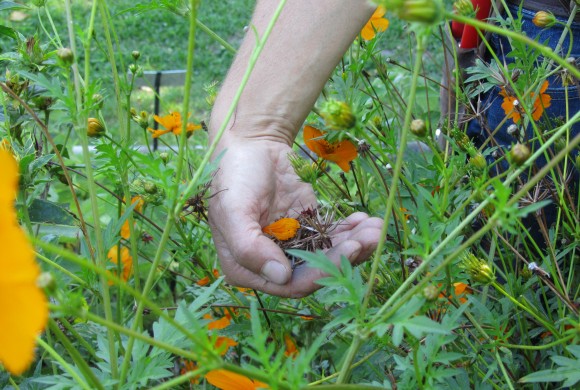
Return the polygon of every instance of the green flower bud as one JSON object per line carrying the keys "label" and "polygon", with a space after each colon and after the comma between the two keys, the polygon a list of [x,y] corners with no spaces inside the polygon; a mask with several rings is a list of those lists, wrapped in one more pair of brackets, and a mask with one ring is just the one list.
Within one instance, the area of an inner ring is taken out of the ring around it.
{"label": "green flower bud", "polygon": [[487,162],[484,156],[480,153],[479,153],[469,159],[469,163],[471,167],[475,169],[480,171],[484,170],[487,166]]}
{"label": "green flower bud", "polygon": [[106,131],[105,127],[104,126],[101,121],[96,118],[88,118],[87,131],[87,135],[92,138],[97,138],[102,136]]}
{"label": "green flower bud", "polygon": [[288,154],[289,161],[300,180],[306,183],[314,184],[322,174],[316,163],[311,163],[299,157],[296,153],[293,152]]}
{"label": "green flower bud", "polygon": [[131,54],[134,60],[137,61],[140,57],[141,55],[139,51],[135,50],[131,52]]}
{"label": "green flower bud", "polygon": [[556,19],[553,13],[552,13],[548,11],[538,11],[534,16],[532,21],[535,26],[543,28],[546,27],[550,27],[556,23]]}
{"label": "green flower bud", "polygon": [[74,61],[74,54],[70,48],[59,48],[57,51],[57,56],[64,66],[71,66]]}
{"label": "green flower bud", "polygon": [[461,267],[466,271],[473,281],[478,282],[484,284],[489,284],[495,281],[495,277],[494,272],[487,262],[483,260],[478,258],[474,255],[469,252],[463,256],[461,263]]}
{"label": "green flower bud", "polygon": [[356,118],[352,111],[350,105],[345,102],[332,99],[324,102],[321,108],[320,113],[324,120],[328,129],[336,130],[349,129],[355,126],[356,122]]}
{"label": "green flower bud", "polygon": [[515,166],[519,166],[523,165],[530,156],[531,153],[528,147],[522,144],[518,143],[512,146],[510,154],[511,163],[515,165]]}
{"label": "green flower bud", "polygon": [[155,183],[147,181],[144,181],[143,186],[144,191],[149,194],[153,194],[157,193],[158,189],[157,185]]}
{"label": "green flower bud", "polygon": [[161,159],[165,164],[169,161],[170,157],[170,154],[166,152],[162,152],[158,154]]}
{"label": "green flower bud", "polygon": [[401,19],[413,22],[432,24],[436,23],[442,19],[444,12],[444,7],[441,0],[381,0],[379,4],[396,13]]}
{"label": "green flower bud", "polygon": [[44,272],[42,273],[41,273],[36,281],[38,287],[44,290],[50,295],[56,291],[57,286],[55,278],[54,278],[50,272]]}
{"label": "green flower bud", "polygon": [[428,301],[432,301],[437,300],[440,294],[439,290],[436,286],[431,284],[432,285],[427,285],[423,290],[423,295]]}
{"label": "green flower bud", "polygon": [[412,134],[420,138],[422,138],[426,136],[427,132],[427,128],[425,123],[424,120],[420,119],[416,119],[411,122],[410,126],[410,130]]}
{"label": "green flower bud", "polygon": [[475,10],[473,4],[470,0],[456,0],[453,6],[455,11],[458,15],[467,16],[471,16],[474,14]]}
{"label": "green flower bud", "polygon": [[95,107],[95,109],[99,110],[102,109],[104,103],[104,99],[103,95],[99,94],[100,93],[96,93],[92,95],[92,97],[93,103]]}

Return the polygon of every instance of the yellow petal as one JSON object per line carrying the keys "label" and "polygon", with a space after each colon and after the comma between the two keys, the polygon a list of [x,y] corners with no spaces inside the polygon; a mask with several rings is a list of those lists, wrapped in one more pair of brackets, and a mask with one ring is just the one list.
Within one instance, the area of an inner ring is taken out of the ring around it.
{"label": "yellow petal", "polygon": [[33,249],[17,222],[13,203],[16,196],[16,188],[18,173],[16,164],[11,154],[4,150],[0,150],[0,187],[2,188],[0,198],[0,246],[3,251],[0,260],[0,305],[2,312],[0,319],[0,363],[10,372],[15,375],[19,375],[25,371],[33,361],[36,337],[42,332],[48,319],[48,305],[45,295],[37,285],[36,281],[41,271],[35,261]]}
{"label": "yellow petal", "polygon": [[296,219],[292,218],[282,218],[263,228],[262,227],[262,232],[269,235],[273,236],[277,239],[283,241],[288,240],[292,238],[296,235],[297,231],[300,227],[300,223]]}

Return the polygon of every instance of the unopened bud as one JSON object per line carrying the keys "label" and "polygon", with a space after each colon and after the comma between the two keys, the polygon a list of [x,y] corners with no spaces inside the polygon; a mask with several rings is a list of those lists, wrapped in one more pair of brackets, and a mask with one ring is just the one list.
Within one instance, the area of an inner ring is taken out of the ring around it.
{"label": "unopened bud", "polygon": [[326,101],[321,107],[320,114],[324,119],[328,129],[337,130],[349,129],[355,126],[356,122],[356,118],[352,111],[350,105],[343,101],[331,99]]}
{"label": "unopened bud", "polygon": [[473,4],[471,0],[456,0],[453,5],[455,11],[458,15],[465,16],[472,16],[475,12]]}
{"label": "unopened bud", "polygon": [[170,157],[169,153],[165,152],[162,152],[158,154],[161,159],[165,164],[169,161]]}
{"label": "unopened bud", "polygon": [[57,55],[63,65],[68,66],[69,66],[73,63],[74,59],[74,54],[70,48],[59,48],[57,51]]}
{"label": "unopened bud", "polygon": [[550,27],[555,24],[556,20],[554,14],[548,11],[538,11],[534,16],[532,21],[535,26],[543,28],[546,27]]}
{"label": "unopened bud", "polygon": [[525,163],[530,156],[531,152],[527,146],[519,143],[513,145],[510,152],[511,163],[517,166],[520,166]]}
{"label": "unopened bud", "polygon": [[146,180],[143,184],[143,188],[146,193],[153,194],[157,193],[158,189],[157,185],[155,183],[147,181]]}
{"label": "unopened bud", "polygon": [[484,156],[480,153],[479,153],[469,159],[469,164],[474,168],[478,170],[482,170],[486,168],[487,164],[487,162]]}
{"label": "unopened bud", "polygon": [[379,3],[389,10],[396,12],[399,17],[404,20],[414,22],[418,22],[428,24],[433,24],[438,22],[443,16],[444,12],[444,8],[441,0],[384,0]]}
{"label": "unopened bud", "polygon": [[440,293],[438,288],[434,285],[427,285],[423,290],[423,295],[428,301],[432,301],[436,300],[439,296]]}
{"label": "unopened bud", "polygon": [[137,61],[140,57],[141,55],[139,51],[135,50],[131,52],[131,54],[134,60]]}
{"label": "unopened bud", "polygon": [[87,134],[89,137],[96,138],[100,137],[104,134],[106,130],[104,126],[101,121],[96,118],[88,118],[87,130]]}
{"label": "unopened bud", "polygon": [[494,271],[493,270],[486,261],[478,258],[470,252],[463,257],[461,264],[462,268],[467,272],[473,281],[478,282],[484,284],[488,284],[492,283],[495,279]]}
{"label": "unopened bud", "polygon": [[424,120],[420,119],[416,119],[411,122],[410,126],[410,130],[412,134],[420,138],[422,138],[426,136],[427,132],[427,128]]}
{"label": "unopened bud", "polygon": [[55,291],[57,286],[56,281],[52,274],[49,272],[44,272],[39,275],[39,276],[36,282],[38,287],[44,290],[48,293],[50,294],[54,292]]}
{"label": "unopened bud", "polygon": [[93,103],[94,104],[96,109],[98,110],[102,109],[104,103],[104,99],[103,95],[99,94],[100,93],[96,93],[92,95]]}

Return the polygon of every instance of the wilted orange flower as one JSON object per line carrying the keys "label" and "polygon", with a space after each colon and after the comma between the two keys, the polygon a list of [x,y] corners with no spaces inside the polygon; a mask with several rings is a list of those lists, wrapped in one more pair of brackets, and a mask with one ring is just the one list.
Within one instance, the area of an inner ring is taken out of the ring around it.
{"label": "wilted orange flower", "polygon": [[300,223],[296,219],[292,218],[282,218],[262,228],[262,232],[266,234],[270,235],[281,241],[285,241],[291,239],[296,235],[297,231],[300,227]]}
{"label": "wilted orange flower", "polygon": [[[134,210],[138,212],[142,213],[144,204],[145,202],[143,198],[138,195],[131,198],[131,204],[135,204],[136,203]],[[121,229],[120,233],[121,237],[128,240],[130,237],[130,229],[129,220],[127,219],[124,223]]]}
{"label": "wilted orange flower", "polygon": [[[173,112],[168,115],[161,117],[154,115],[154,120],[166,129],[156,130],[149,128],[147,130],[153,133],[152,137],[157,138],[162,135],[171,132],[175,135],[181,135],[182,121],[181,114],[178,112]],[[191,123],[188,123],[186,129],[188,133],[196,130],[201,129],[201,125],[195,125]]]}
{"label": "wilted orange flower", "polygon": [[345,172],[350,172],[350,167],[349,162],[355,159],[358,156],[357,149],[353,143],[347,140],[345,140],[331,144],[323,138],[324,133],[317,129],[311,126],[305,126],[303,135],[306,146],[320,157],[326,160],[334,162]]}
{"label": "wilted orange flower", "polygon": [[[516,97],[509,94],[503,87],[499,94],[503,97],[503,102],[501,106],[503,109],[507,117],[512,119],[517,124],[521,119],[521,109],[517,107],[519,103]],[[532,114],[533,121],[536,121],[540,119],[544,111],[544,109],[550,107],[551,103],[551,96],[545,92],[549,86],[549,82],[546,80],[542,85],[539,96],[534,100]],[[536,95],[532,92],[529,97],[533,98]]]}
{"label": "wilted orange flower", "polygon": [[249,378],[242,375],[225,370],[221,369],[209,371],[205,376],[206,380],[211,384],[221,390],[246,390],[267,389],[270,387],[266,384]]}
{"label": "wilted orange flower", "polygon": [[35,260],[34,250],[17,223],[17,217],[14,207],[18,185],[18,170],[17,165],[10,152],[0,148],[0,189],[0,246],[3,252],[0,258],[0,304],[2,311],[0,318],[0,362],[8,372],[14,375],[20,375],[27,369],[34,359],[35,340],[45,327],[48,319],[48,307],[47,300],[42,290],[38,287],[36,282],[40,274],[40,269]]}
{"label": "wilted orange flower", "polygon": [[[210,283],[210,278],[207,276],[203,278],[196,282],[196,284],[200,286],[204,286]],[[219,277],[219,272],[217,269],[213,269],[212,274],[213,272],[214,277],[217,278]]]}
{"label": "wilted orange flower", "polygon": [[[122,270],[122,279],[127,282],[132,272],[132,266],[133,260],[127,247],[122,247],[120,252],[121,256]],[[108,252],[107,257],[113,264],[118,264],[118,245],[114,245]],[[112,285],[114,283],[111,281],[109,281],[109,285]]]}
{"label": "wilted orange flower", "polygon": [[298,354],[298,349],[294,341],[291,337],[290,335],[286,334],[284,336],[284,340],[286,348],[284,354],[285,356],[289,357],[293,357]]}
{"label": "wilted orange flower", "polygon": [[370,40],[374,38],[377,32],[381,32],[386,30],[389,26],[389,20],[384,17],[386,10],[383,6],[379,6],[375,11],[367,23],[361,31],[361,35],[364,40]]}

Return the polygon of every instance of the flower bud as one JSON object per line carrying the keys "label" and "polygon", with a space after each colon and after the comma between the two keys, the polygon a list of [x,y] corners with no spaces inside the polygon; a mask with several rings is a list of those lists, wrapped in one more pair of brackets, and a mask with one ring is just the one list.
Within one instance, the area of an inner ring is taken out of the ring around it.
{"label": "flower bud", "polygon": [[139,51],[135,50],[131,52],[131,54],[134,60],[137,61],[140,57],[141,55]]}
{"label": "flower bud", "polygon": [[432,301],[436,300],[439,296],[440,293],[438,288],[434,285],[431,284],[426,286],[423,290],[423,295],[428,301]]}
{"label": "flower bud", "polygon": [[555,24],[556,20],[554,14],[548,11],[538,11],[534,16],[532,21],[535,26],[543,28],[546,27],[550,27]]}
{"label": "flower bud", "polygon": [[384,0],[379,3],[387,8],[394,11],[401,19],[412,22],[418,22],[428,24],[433,24],[438,22],[443,16],[444,12],[444,8],[441,0]]}
{"label": "flower bud", "polygon": [[311,163],[299,157],[296,153],[293,152],[288,154],[289,161],[300,180],[306,183],[314,184],[317,180],[320,177],[321,173],[316,163]]}
{"label": "flower bud", "polygon": [[461,267],[466,271],[473,281],[478,282],[484,284],[489,284],[495,281],[495,277],[494,272],[487,262],[483,260],[476,257],[476,256],[469,252],[462,259],[461,263]]}
{"label": "flower bud", "polygon": [[147,181],[144,181],[143,184],[143,188],[145,192],[149,194],[153,194],[157,193],[158,189],[157,185],[155,183]]}
{"label": "flower bud", "polygon": [[427,132],[427,128],[425,123],[424,120],[420,119],[416,119],[411,122],[410,126],[410,130],[412,134],[420,138],[422,138],[426,136]]}
{"label": "flower bud", "polygon": [[510,153],[510,157],[511,161],[515,166],[519,166],[523,165],[530,156],[531,152],[527,146],[519,143],[512,146]]}
{"label": "flower bud", "polygon": [[95,107],[95,109],[99,110],[102,109],[104,103],[104,99],[103,95],[99,94],[100,93],[96,93],[92,95],[92,97],[93,103]]}
{"label": "flower bud", "polygon": [[55,292],[57,287],[56,281],[52,274],[49,272],[44,272],[39,275],[39,276],[36,281],[38,287],[44,290],[48,293],[51,294]]}
{"label": "flower bud", "polygon": [[87,131],[87,135],[92,138],[96,138],[100,137],[104,134],[106,130],[104,126],[101,121],[100,121],[96,118],[88,118]]}
{"label": "flower bud", "polygon": [[170,157],[169,153],[165,152],[161,152],[160,154],[159,152],[159,156],[164,163],[165,165],[168,162]]}
{"label": "flower bud", "polygon": [[349,129],[355,126],[356,122],[356,118],[352,111],[350,105],[345,102],[332,99],[327,101],[321,106],[320,114],[325,121],[327,128],[335,130]]}
{"label": "flower bud", "polygon": [[130,64],[129,66],[129,70],[132,74],[136,74],[138,72],[139,68],[139,66],[135,64]]}
{"label": "flower bud", "polygon": [[470,166],[477,170],[483,170],[487,167],[487,162],[484,156],[480,153],[479,153],[469,159],[469,162]]}
{"label": "flower bud", "polygon": [[57,56],[64,66],[71,66],[74,61],[74,54],[70,48],[59,48],[57,51]]}
{"label": "flower bud", "polygon": [[456,0],[453,5],[455,11],[458,15],[465,16],[473,16],[473,15],[475,11],[473,4],[471,0]]}

